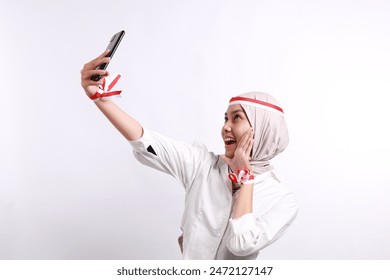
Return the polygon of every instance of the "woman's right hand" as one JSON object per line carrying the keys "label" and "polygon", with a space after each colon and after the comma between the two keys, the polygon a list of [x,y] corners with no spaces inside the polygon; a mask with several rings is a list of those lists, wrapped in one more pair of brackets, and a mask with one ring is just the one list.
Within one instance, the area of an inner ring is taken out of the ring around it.
{"label": "woman's right hand", "polygon": [[253,147],[254,139],[254,133],[253,128],[251,128],[245,132],[239,141],[238,145],[234,153],[234,154],[233,158],[229,158],[224,155],[222,157],[223,160],[230,166],[233,171],[233,172],[237,172],[238,169],[243,170],[249,170],[252,175],[253,175],[252,170],[250,163],[250,155]]}
{"label": "woman's right hand", "polygon": [[[109,52],[109,50],[104,51],[101,55],[89,62],[85,64],[83,68],[80,72],[81,72],[81,84],[87,96],[91,96],[95,94],[98,89],[99,85],[103,85],[103,78],[108,76],[109,75],[108,71],[104,70],[95,70],[98,66],[109,62],[111,58],[107,57],[106,57]],[[95,81],[91,80],[91,77],[95,75],[101,75],[102,77],[99,81]]]}

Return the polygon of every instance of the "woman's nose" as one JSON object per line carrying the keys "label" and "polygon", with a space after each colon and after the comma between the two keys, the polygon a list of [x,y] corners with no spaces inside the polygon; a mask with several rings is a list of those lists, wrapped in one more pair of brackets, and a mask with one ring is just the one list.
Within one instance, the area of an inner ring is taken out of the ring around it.
{"label": "woman's nose", "polygon": [[223,126],[224,131],[230,132],[231,130],[231,128],[229,124],[227,123],[225,123],[224,128]]}

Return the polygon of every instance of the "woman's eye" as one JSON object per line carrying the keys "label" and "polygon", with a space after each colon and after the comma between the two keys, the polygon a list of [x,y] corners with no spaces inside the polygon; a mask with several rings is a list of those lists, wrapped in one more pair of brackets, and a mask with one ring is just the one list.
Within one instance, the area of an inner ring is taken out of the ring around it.
{"label": "woman's eye", "polygon": [[241,117],[239,115],[235,115],[234,118],[235,121],[237,119]]}
{"label": "woman's eye", "polygon": [[224,121],[225,123],[229,120],[228,119],[227,117],[224,117]]}

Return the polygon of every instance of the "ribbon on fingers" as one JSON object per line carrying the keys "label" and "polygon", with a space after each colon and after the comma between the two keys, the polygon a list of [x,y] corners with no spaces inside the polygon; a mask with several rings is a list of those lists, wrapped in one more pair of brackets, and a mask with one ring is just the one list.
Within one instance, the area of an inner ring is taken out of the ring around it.
{"label": "ribbon on fingers", "polygon": [[121,77],[121,75],[119,74],[114,74],[114,75],[107,77],[103,78],[103,84],[99,86],[98,90],[97,91],[94,95],[90,96],[89,98],[95,102],[99,101],[100,99],[109,97],[114,96],[120,96],[120,95],[122,91],[121,90],[111,91],[111,90],[116,84]]}
{"label": "ribbon on fingers", "polygon": [[237,172],[238,175],[234,174],[235,173],[230,173],[228,176],[231,181],[237,184],[243,185],[248,184],[254,184],[254,176],[250,174],[250,170],[246,169],[247,170],[242,170],[238,169]]}

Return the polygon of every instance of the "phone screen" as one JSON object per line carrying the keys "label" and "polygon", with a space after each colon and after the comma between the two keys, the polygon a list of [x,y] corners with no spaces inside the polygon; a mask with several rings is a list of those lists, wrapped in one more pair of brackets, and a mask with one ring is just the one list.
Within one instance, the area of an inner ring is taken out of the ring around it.
{"label": "phone screen", "polygon": [[[108,48],[109,52],[106,56],[112,58],[123,37],[125,33],[125,31],[123,30],[113,35],[106,49],[107,50]],[[96,69],[105,70],[107,67],[109,63],[104,63],[96,68]],[[96,75],[91,77],[91,80],[97,81],[101,79],[101,75]]]}

